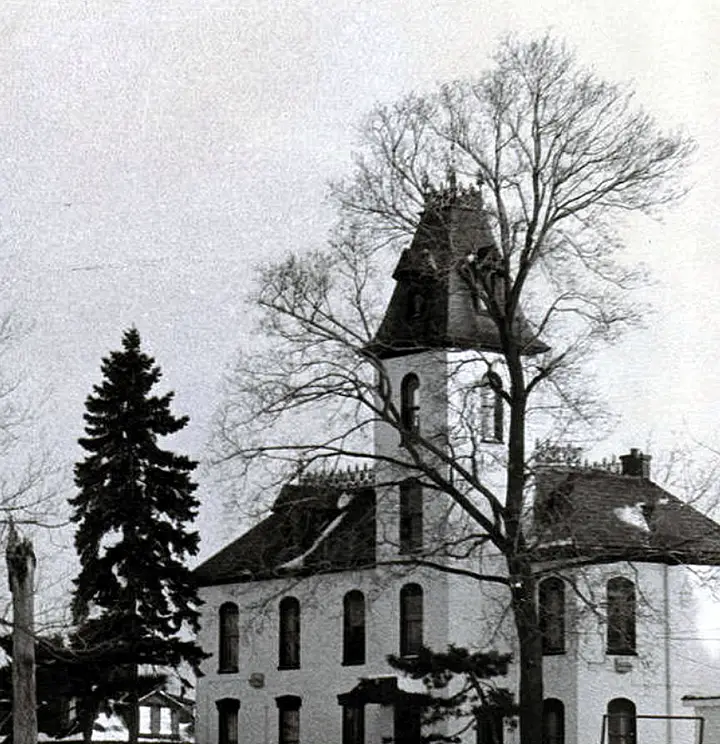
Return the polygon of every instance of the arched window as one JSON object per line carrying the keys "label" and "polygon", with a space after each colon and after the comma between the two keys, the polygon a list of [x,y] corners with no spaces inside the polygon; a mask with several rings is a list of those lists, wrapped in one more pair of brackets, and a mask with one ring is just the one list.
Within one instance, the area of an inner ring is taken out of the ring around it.
{"label": "arched window", "polygon": [[424,295],[420,289],[414,288],[408,293],[407,314],[407,320],[411,322],[422,319],[426,312],[426,300]]}
{"label": "arched window", "polygon": [[291,669],[300,667],[300,608],[299,601],[294,597],[286,597],[281,600],[279,607],[279,669]]}
{"label": "arched window", "polygon": [[419,417],[419,379],[416,374],[410,373],[403,378],[401,386],[401,424],[406,431],[413,433],[418,433],[420,424]]}
{"label": "arched window", "polygon": [[544,701],[543,706],[543,744],[564,744],[564,704],[559,699],[549,698]]}
{"label": "arched window", "polygon": [[357,590],[352,590],[345,595],[343,601],[343,664],[348,665],[365,664],[365,649],[366,638],[365,629],[365,601],[363,593]]}
{"label": "arched window", "polygon": [[502,380],[495,372],[484,374],[480,382],[480,413],[481,437],[484,442],[503,442],[504,416],[504,407],[502,393]]}
{"label": "arched window", "polygon": [[300,740],[300,710],[302,702],[300,697],[293,695],[284,695],[276,698],[276,702],[278,709],[278,738],[279,744],[299,744]]}
{"label": "arched window", "polygon": [[539,621],[542,639],[543,654],[549,655],[554,654],[561,654],[565,652],[565,597],[563,581],[556,577],[550,577],[541,582],[538,589],[539,605]]}
{"label": "arched window", "polygon": [[418,584],[407,584],[400,590],[400,656],[409,656],[418,654],[423,645],[423,590]]}
{"label": "arched window", "polygon": [[624,698],[616,698],[609,702],[607,708],[607,720],[608,744],[636,744],[637,739],[636,724],[636,711],[635,706],[632,701]]}
{"label": "arched window", "polygon": [[636,612],[635,589],[633,582],[623,577],[614,577],[607,582],[607,654],[631,655],[636,653]]}
{"label": "arched window", "polygon": [[219,613],[219,668],[219,673],[238,672],[238,648],[239,642],[238,619],[238,607],[233,603],[228,602],[220,606]]}
{"label": "arched window", "polygon": [[415,478],[401,482],[400,488],[399,553],[410,553],[422,549],[423,543],[423,499],[422,486]]}
{"label": "arched window", "polygon": [[218,744],[238,744],[238,716],[240,705],[240,700],[229,698],[225,698],[216,701],[216,706],[218,713]]}

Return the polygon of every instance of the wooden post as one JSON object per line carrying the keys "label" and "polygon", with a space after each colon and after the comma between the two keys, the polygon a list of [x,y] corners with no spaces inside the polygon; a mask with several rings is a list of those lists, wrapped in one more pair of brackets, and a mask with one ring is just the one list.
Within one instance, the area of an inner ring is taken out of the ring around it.
{"label": "wooden post", "polygon": [[35,666],[34,608],[34,576],[36,560],[32,544],[30,539],[20,539],[11,521],[6,554],[10,587],[13,600],[13,640],[12,663],[13,695],[13,744],[38,744]]}

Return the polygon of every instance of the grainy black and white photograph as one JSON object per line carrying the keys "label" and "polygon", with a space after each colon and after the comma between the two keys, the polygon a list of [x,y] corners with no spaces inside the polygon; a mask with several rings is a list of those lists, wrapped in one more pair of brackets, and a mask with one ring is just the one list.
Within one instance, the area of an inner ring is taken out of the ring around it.
{"label": "grainy black and white photograph", "polygon": [[0,738],[11,744],[720,744],[720,135],[720,8],[709,0],[560,3],[556,0],[368,0],[363,4],[326,0],[7,0],[0,8],[0,262],[0,602]]}

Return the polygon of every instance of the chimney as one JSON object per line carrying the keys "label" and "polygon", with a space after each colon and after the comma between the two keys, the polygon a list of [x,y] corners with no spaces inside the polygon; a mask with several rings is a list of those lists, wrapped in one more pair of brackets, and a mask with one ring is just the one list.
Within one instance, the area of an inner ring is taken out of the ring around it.
{"label": "chimney", "polygon": [[621,466],[621,475],[639,477],[646,479],[650,479],[650,468],[651,456],[643,454],[638,448],[631,448],[629,454],[620,456]]}

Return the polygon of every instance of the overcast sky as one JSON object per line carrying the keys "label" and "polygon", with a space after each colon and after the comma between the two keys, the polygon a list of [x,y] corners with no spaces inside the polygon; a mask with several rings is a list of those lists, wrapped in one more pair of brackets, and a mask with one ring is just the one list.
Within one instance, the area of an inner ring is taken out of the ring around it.
{"label": "overcast sky", "polygon": [[[225,0],[6,0],[0,12],[0,91],[3,115],[0,119],[0,233],[6,260],[4,296],[33,327],[21,350],[29,382],[50,392],[42,421],[70,477],[85,397],[99,377],[100,357],[119,345],[123,330],[136,323],[147,349],[164,368],[166,384],[176,391],[176,411],[193,419],[182,444],[194,456],[201,458],[222,375],[238,347],[254,343],[244,297],[255,261],[323,242],[331,218],[324,200],[327,181],[347,172],[356,124],[374,103],[482,70],[499,36],[509,31],[542,33],[549,28],[578,48],[581,59],[611,80],[632,82],[642,103],[667,126],[685,126],[699,143],[692,195],[660,224],[641,222],[627,235],[630,254],[650,267],[657,285],[646,295],[656,307],[649,327],[597,362],[609,402],[624,418],[600,455],[648,445],[659,451],[687,434],[719,447],[720,385],[716,382],[720,324],[720,253],[715,246],[720,230],[719,64],[720,10],[713,0],[650,3],[645,0],[586,0],[580,3],[519,0],[368,0],[364,2]],[[218,533],[206,534],[206,550],[217,547]]]}

